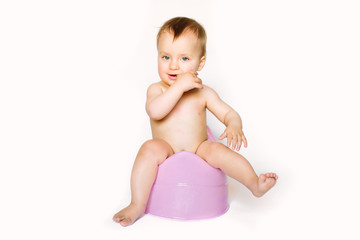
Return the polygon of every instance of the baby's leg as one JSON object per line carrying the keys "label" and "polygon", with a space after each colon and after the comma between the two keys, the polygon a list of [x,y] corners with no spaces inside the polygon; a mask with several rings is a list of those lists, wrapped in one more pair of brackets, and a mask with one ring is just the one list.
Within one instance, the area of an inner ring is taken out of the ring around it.
{"label": "baby's leg", "polygon": [[220,169],[227,175],[235,179],[243,184],[252,192],[254,196],[259,197],[263,195],[274,186],[278,177],[275,173],[270,173],[262,174],[258,177],[249,162],[241,155],[233,151],[227,147],[222,144],[217,142],[205,141],[199,145],[196,153],[206,161],[212,166]]}
{"label": "baby's leg", "polygon": [[173,150],[169,144],[162,140],[149,140],[143,144],[139,151],[134,163],[132,171],[131,180],[131,195],[132,199],[130,205],[120,211],[114,215],[113,220],[119,223],[123,226],[127,226],[133,223],[140,217],[144,214],[151,189],[156,178],[158,167],[164,160],[173,154]]}

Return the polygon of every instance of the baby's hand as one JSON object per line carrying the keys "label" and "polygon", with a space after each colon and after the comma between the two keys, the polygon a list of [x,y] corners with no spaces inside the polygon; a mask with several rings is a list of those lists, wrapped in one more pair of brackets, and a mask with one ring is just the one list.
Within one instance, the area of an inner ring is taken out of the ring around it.
{"label": "baby's hand", "polygon": [[196,72],[186,72],[188,73],[184,73],[177,75],[177,78],[175,84],[180,87],[183,91],[184,92],[186,92],[192,89],[197,88],[201,89],[203,87],[202,84],[202,80],[196,76],[199,74]]}
{"label": "baby's hand", "polygon": [[219,140],[223,140],[226,136],[227,140],[227,146],[230,147],[231,147],[232,144],[232,149],[238,151],[239,151],[242,143],[243,143],[245,148],[247,147],[247,141],[245,136],[241,128],[231,127],[233,126],[228,126],[223,133],[219,138]]}

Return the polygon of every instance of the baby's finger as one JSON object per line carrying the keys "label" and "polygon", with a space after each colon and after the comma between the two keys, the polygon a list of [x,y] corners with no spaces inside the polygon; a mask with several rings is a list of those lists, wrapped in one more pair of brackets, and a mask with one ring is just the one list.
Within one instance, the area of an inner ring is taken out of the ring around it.
{"label": "baby's finger", "polygon": [[238,137],[236,134],[233,138],[232,145],[232,150],[235,150],[238,144]]}
{"label": "baby's finger", "polygon": [[246,135],[242,135],[242,141],[244,142],[244,146],[246,149],[247,145],[247,140],[245,136]]}
{"label": "baby's finger", "polygon": [[238,142],[236,150],[239,151],[241,147],[242,142],[241,137],[242,136],[238,136]]}
{"label": "baby's finger", "polygon": [[226,132],[223,132],[221,136],[217,139],[222,140],[227,136]]}
{"label": "baby's finger", "polygon": [[227,146],[230,147],[233,139],[233,136],[231,134],[227,134]]}
{"label": "baby's finger", "polygon": [[234,138],[232,145],[232,150],[235,150],[237,146],[238,143],[236,138]]}
{"label": "baby's finger", "polygon": [[202,89],[203,87],[203,85],[201,84],[194,84],[194,88]]}
{"label": "baby's finger", "polygon": [[200,88],[201,90],[202,86],[203,88],[202,81],[200,78],[196,78],[194,83],[194,87],[196,88]]}

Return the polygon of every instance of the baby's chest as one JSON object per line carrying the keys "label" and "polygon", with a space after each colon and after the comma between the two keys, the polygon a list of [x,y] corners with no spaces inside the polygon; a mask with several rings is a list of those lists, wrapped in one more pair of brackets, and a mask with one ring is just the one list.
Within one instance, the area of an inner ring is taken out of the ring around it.
{"label": "baby's chest", "polygon": [[183,116],[185,115],[189,117],[192,116],[198,116],[202,114],[205,110],[206,105],[204,99],[200,96],[197,94],[193,94],[189,93],[191,94],[184,94],[177,104],[175,106],[173,109],[172,114],[174,115],[178,115]]}

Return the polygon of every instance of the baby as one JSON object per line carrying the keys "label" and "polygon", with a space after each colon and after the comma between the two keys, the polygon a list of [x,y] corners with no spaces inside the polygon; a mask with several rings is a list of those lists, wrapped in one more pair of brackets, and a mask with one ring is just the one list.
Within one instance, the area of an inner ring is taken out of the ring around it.
{"label": "baby", "polygon": [[[228,105],[222,101],[214,90],[203,84],[197,73],[203,68],[206,60],[206,33],[202,26],[194,20],[183,17],[178,17],[169,20],[162,26],[157,35],[158,63],[158,72],[161,80],[149,86],[147,93],[146,110],[150,118],[153,139],[146,142],[142,145],[137,155],[133,166],[131,178],[131,204],[114,215],[113,220],[124,226],[131,225],[144,214],[152,187],[157,175],[158,165],[175,153],[182,151],[189,151],[195,153],[212,166],[220,169],[227,175],[243,184],[257,197],[261,196],[274,186],[278,177],[275,173],[268,173],[257,176],[249,162],[241,155],[233,150],[239,151],[242,144],[247,148],[247,141],[242,130],[242,122],[239,114]],[[221,143],[209,141],[207,136],[206,109],[216,116],[226,127],[219,140],[227,138],[227,147]]]}

